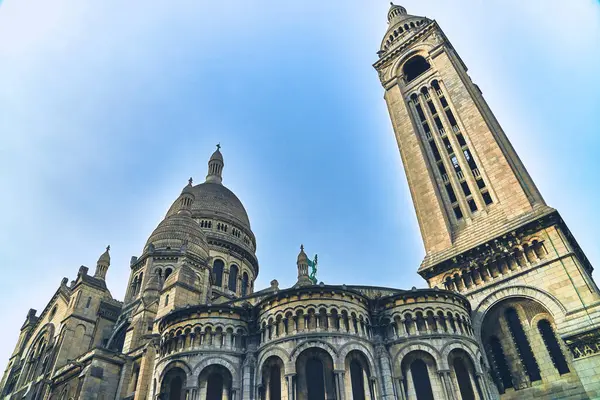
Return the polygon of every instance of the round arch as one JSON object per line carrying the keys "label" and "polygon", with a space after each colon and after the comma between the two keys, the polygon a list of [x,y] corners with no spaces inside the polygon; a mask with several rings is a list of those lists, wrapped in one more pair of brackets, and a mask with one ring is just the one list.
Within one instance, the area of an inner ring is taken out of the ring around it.
{"label": "round arch", "polygon": [[538,302],[546,308],[552,316],[556,324],[559,325],[565,317],[566,311],[564,307],[555,297],[548,293],[539,289],[528,286],[512,286],[497,290],[486,297],[473,310],[473,329],[477,338],[481,340],[482,328],[483,322],[488,311],[501,301],[511,298],[523,298]]}
{"label": "round arch", "polygon": [[173,360],[165,365],[161,372],[160,372],[158,381],[161,382],[164,378],[165,374],[170,370],[174,368],[179,368],[183,370],[186,374],[188,378],[192,375],[192,369],[186,362],[179,360]]}
{"label": "round arch", "polygon": [[475,353],[466,345],[458,340],[454,340],[444,345],[441,350],[441,363],[442,369],[450,369],[449,357],[451,352],[455,350],[463,350],[467,354],[475,368],[475,373],[482,373],[480,364],[476,360],[478,359]]}
{"label": "round arch", "polygon": [[377,371],[372,353],[365,345],[359,342],[355,341],[351,341],[343,345],[338,351],[338,361],[335,365],[335,367],[338,371],[344,369],[345,361],[348,354],[352,351],[358,351],[364,355],[368,363],[370,370],[371,376],[376,377],[376,373]]}
{"label": "round arch", "polygon": [[396,377],[400,377],[402,375],[401,370],[399,374],[401,363],[405,356],[414,351],[419,350],[429,354],[436,362],[439,368],[440,364],[441,356],[439,352],[436,348],[429,344],[424,342],[417,342],[408,344],[400,349],[393,357],[393,369]]}
{"label": "round arch", "polygon": [[204,369],[212,365],[220,365],[226,368],[230,373],[232,377],[232,389],[237,390],[239,389],[239,376],[237,372],[237,368],[228,360],[224,358],[220,357],[209,357],[196,365],[193,369],[193,376],[196,381]]}
{"label": "round arch", "polygon": [[429,56],[429,51],[434,47],[430,44],[426,43],[423,43],[408,50],[403,54],[399,57],[396,60],[388,70],[386,78],[388,79],[402,75],[402,67],[406,61],[415,56],[421,56],[427,60]]}
{"label": "round arch", "polygon": [[294,370],[287,373],[295,373],[295,367],[297,360],[298,356],[305,350],[311,348],[319,348],[325,351],[329,354],[333,361],[335,366],[338,360],[338,354],[334,347],[330,344],[324,341],[316,340],[308,340],[301,343],[294,348],[290,354],[290,364],[293,365]]}
{"label": "round arch", "polygon": [[269,357],[274,356],[279,357],[282,361],[284,365],[284,370],[287,374],[287,370],[296,369],[291,367],[290,362],[290,357],[286,350],[282,348],[277,346],[278,347],[272,347],[270,348],[259,356],[256,368],[255,369],[255,375],[257,379],[260,375],[260,372],[265,362]]}

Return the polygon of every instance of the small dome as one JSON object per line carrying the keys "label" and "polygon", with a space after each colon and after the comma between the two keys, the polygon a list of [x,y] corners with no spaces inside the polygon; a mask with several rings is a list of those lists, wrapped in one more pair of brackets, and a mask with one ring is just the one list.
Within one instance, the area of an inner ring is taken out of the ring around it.
{"label": "small dome", "polygon": [[396,5],[391,2],[390,3],[390,10],[388,11],[387,20],[388,18],[388,23],[391,23],[393,19],[403,15],[407,15],[407,12],[405,8],[399,5]]}
{"label": "small dome", "polygon": [[297,263],[300,264],[307,264],[308,258],[305,252],[304,253],[304,249],[303,245],[301,245],[301,249],[299,255],[298,253]]}
{"label": "small dome", "polygon": [[183,194],[193,194],[193,179],[190,177],[188,181],[188,184],[183,188],[182,193]]}
{"label": "small dome", "polygon": [[97,263],[99,264],[110,265],[110,256],[109,252],[110,250],[110,246],[107,246],[107,247],[105,251],[99,258]]}
{"label": "small dome", "polygon": [[181,213],[178,213],[168,216],[160,223],[150,236],[146,244],[145,251],[151,243],[154,247],[154,249],[159,251],[168,248],[175,250],[185,247],[191,252],[204,259],[208,258],[208,245],[206,237],[200,228],[198,223],[189,216]]}
{"label": "small dome", "polygon": [[218,145],[217,148],[211,156],[209,161],[218,160],[222,162],[223,162],[223,157],[221,152],[220,151],[220,145]]}

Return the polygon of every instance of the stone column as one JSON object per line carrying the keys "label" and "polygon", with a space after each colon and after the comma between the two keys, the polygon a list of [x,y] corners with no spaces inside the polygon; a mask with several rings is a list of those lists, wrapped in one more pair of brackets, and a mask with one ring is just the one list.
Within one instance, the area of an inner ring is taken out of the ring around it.
{"label": "stone column", "polygon": [[406,394],[404,390],[404,377],[400,377],[395,379],[394,380],[395,384],[396,398],[399,400],[406,400]]}
{"label": "stone column", "polygon": [[394,391],[394,385],[391,371],[392,371],[391,361],[389,353],[383,344],[379,344],[376,348],[376,353],[378,361],[380,372],[379,374],[381,378],[381,396],[382,400],[395,400]]}
{"label": "stone column", "polygon": [[458,400],[455,393],[454,386],[452,383],[452,379],[449,370],[440,370],[442,371],[438,371],[446,397],[449,400]]}
{"label": "stone column", "polygon": [[490,400],[490,399],[486,383],[482,373],[475,373],[475,380],[476,382],[475,389],[478,393],[479,397],[483,400]]}
{"label": "stone column", "polygon": [[252,354],[248,353],[242,367],[242,400],[251,400],[255,399],[254,394],[255,394],[254,387],[254,375],[256,363],[256,359]]}
{"label": "stone column", "polygon": [[339,400],[344,400],[345,396],[344,374],[346,372],[342,370],[337,370],[339,371],[334,371],[334,385],[336,393],[336,399]]}
{"label": "stone column", "polygon": [[296,374],[287,374],[289,375],[285,375],[287,386],[288,400],[295,400],[296,398],[295,383],[295,378]]}
{"label": "stone column", "polygon": [[149,384],[152,380],[152,375],[154,367],[154,363],[156,355],[156,350],[153,344],[151,343],[146,346],[143,352],[143,355],[140,362],[140,368],[138,372],[138,377],[137,386],[135,389],[136,397],[143,398],[147,398],[149,389],[151,385]]}

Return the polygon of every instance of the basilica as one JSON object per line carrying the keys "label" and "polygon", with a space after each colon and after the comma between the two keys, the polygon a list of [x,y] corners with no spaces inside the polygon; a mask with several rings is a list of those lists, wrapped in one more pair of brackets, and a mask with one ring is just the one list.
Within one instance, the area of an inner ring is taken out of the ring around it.
{"label": "basilica", "polygon": [[85,399],[254,400],[387,400],[600,399],[600,292],[592,278],[592,267],[558,212],[545,202],[460,57],[435,20],[408,14],[403,7],[392,4],[387,16],[388,26],[374,64],[380,81],[410,189],[426,253],[418,271],[425,281],[424,288],[397,288],[327,284],[315,281],[309,274],[314,263],[301,248],[297,257],[297,284],[281,288],[274,279],[268,288],[254,287],[260,268],[256,253],[257,240],[242,201],[223,183],[225,159],[219,148],[210,156],[205,182],[186,184],[137,255],[129,261],[130,276],[124,301],[114,299],[104,280],[111,267],[110,248],[101,254],[93,271],[82,265],[73,280],[64,278],[42,311],[29,310],[0,383],[2,399],[51,400]]}

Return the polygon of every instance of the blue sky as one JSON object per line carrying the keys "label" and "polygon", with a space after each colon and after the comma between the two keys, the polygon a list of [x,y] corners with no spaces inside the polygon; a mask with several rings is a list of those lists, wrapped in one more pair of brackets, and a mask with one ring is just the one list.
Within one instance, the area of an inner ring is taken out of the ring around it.
{"label": "blue sky", "polygon": [[[7,360],[29,307],[41,311],[65,275],[72,280],[83,263],[92,269],[107,243],[111,245],[112,263],[106,279],[114,297],[122,299],[128,277],[129,257],[139,254],[147,238],[192,175],[197,183],[205,179],[207,159],[220,141],[225,159],[224,183],[238,195],[247,208],[257,240],[260,269],[257,289],[276,277],[283,288],[296,282],[295,262],[300,242],[320,260],[319,279],[329,283],[355,283],[403,287],[426,286],[416,272],[424,253],[406,181],[373,62],[386,26],[387,1],[316,1],[294,2],[254,1],[101,2],[5,0],[0,7],[0,195],[0,255],[4,280],[0,280],[1,321],[0,364]],[[596,208],[600,187],[598,111],[600,107],[600,3],[590,0],[566,1],[464,0],[460,2],[407,0],[402,3],[410,13],[437,19],[461,56],[549,204],[559,210],[593,264],[600,267],[600,248],[595,227],[600,225],[600,215]]]}

